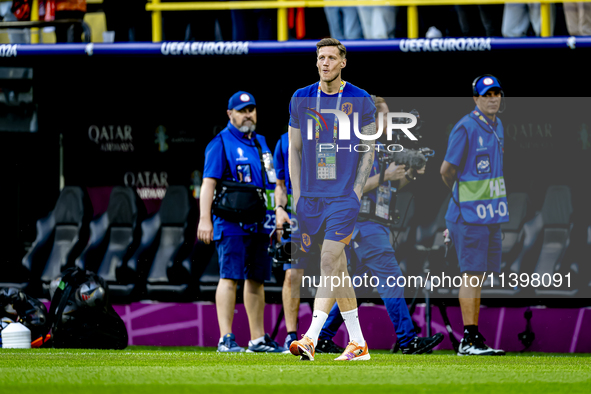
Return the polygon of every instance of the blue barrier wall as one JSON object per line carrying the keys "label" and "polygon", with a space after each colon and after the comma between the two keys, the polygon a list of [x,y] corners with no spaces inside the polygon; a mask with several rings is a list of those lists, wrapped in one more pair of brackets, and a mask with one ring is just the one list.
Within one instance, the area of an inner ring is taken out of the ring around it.
{"label": "blue barrier wall", "polygon": [[[0,57],[59,56],[67,55],[72,56],[186,56],[270,55],[308,53],[315,50],[316,41],[298,41],[276,42],[179,42],[145,43],[87,44],[37,45],[0,45]],[[460,38],[372,40],[343,41],[349,52],[464,52],[510,50],[591,48],[591,37],[525,38]]]}

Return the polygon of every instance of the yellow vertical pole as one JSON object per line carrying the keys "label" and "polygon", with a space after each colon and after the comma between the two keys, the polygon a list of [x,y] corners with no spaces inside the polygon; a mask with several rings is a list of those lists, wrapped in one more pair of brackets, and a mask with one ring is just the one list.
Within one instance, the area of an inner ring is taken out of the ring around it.
{"label": "yellow vertical pole", "polygon": [[[154,10],[152,13],[152,42],[162,42],[162,11],[158,10]],[[160,0],[152,0],[152,5],[158,6],[160,4]]]}
{"label": "yellow vertical pole", "polygon": [[[38,21],[39,19],[39,7],[38,0],[33,0],[32,4],[31,15],[31,21]],[[34,44],[38,44],[39,42],[39,36],[40,32],[39,28],[31,28],[31,43]]]}
{"label": "yellow vertical pole", "polygon": [[541,36],[544,37],[550,37],[551,35],[551,11],[550,7],[551,7],[550,3],[542,3],[541,6]]}
{"label": "yellow vertical pole", "polygon": [[407,34],[409,39],[413,39],[418,38],[419,34],[418,7],[415,5],[407,7]]}
{"label": "yellow vertical pole", "polygon": [[[288,41],[288,12],[287,8],[277,8],[277,41]],[[279,0],[277,1],[283,1]]]}

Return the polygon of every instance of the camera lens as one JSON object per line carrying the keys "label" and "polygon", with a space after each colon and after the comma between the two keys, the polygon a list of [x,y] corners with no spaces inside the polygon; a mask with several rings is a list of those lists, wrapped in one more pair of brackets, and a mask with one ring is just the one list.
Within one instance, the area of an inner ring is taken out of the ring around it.
{"label": "camera lens", "polygon": [[299,248],[298,246],[299,245],[294,242],[288,242],[284,244],[283,247],[285,254],[291,258],[294,258],[297,253]]}

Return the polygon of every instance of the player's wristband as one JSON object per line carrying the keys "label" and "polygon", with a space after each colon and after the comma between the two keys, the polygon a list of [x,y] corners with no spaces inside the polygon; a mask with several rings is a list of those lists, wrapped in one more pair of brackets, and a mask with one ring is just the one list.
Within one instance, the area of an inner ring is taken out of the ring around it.
{"label": "player's wristband", "polygon": [[282,208],[283,210],[287,212],[284,206],[280,205],[277,205],[274,210],[276,212],[278,208]]}

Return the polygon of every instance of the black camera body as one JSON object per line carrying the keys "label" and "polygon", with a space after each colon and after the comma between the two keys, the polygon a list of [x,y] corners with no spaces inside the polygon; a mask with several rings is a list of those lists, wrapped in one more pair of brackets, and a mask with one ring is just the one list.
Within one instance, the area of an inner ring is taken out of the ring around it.
{"label": "black camera body", "polygon": [[[398,165],[405,165],[407,169],[412,168],[416,170],[423,168],[430,157],[434,157],[435,151],[430,148],[422,146],[421,141],[423,137],[419,131],[422,126],[422,121],[419,113],[415,108],[409,112],[417,118],[417,124],[412,129],[412,133],[418,140],[416,141],[412,140],[401,130],[397,129],[393,130],[392,139],[393,142],[403,147],[403,151],[394,151],[386,150],[380,153],[379,160],[380,164],[384,163],[386,168],[390,163],[394,162]],[[392,123],[401,124],[407,124],[411,122],[411,118],[394,118]]]}
{"label": "black camera body", "polygon": [[[395,150],[390,150],[390,146],[386,147],[380,146],[376,154],[378,159],[379,169],[379,179],[378,184],[383,186],[385,173],[390,164],[405,165],[407,170],[412,168],[416,171],[425,167],[427,160],[435,155],[435,151],[430,148],[421,146],[422,135],[417,131],[422,127],[422,122],[418,111],[414,109],[409,113],[416,117],[417,123],[412,129],[412,133],[419,141],[411,140],[407,134],[403,131],[398,129],[394,129],[392,134]],[[378,212],[376,203],[366,196],[362,197],[361,205],[358,220],[362,221],[369,220],[385,225],[390,225],[399,223],[400,219],[400,213],[395,209],[398,189],[398,183],[394,183],[390,185],[389,210],[386,214],[383,208]],[[392,119],[393,124],[408,124],[412,122],[411,118],[403,117]],[[397,151],[398,147],[402,147],[402,151]]]}
{"label": "black camera body", "polygon": [[[291,237],[294,230],[289,223],[284,223],[283,226],[281,239],[279,242],[275,236],[275,229],[270,235],[270,243],[267,251],[269,256],[273,257],[273,264],[276,265],[294,263],[299,247],[297,243],[292,241]],[[296,219],[292,218],[292,222],[296,221]]]}

